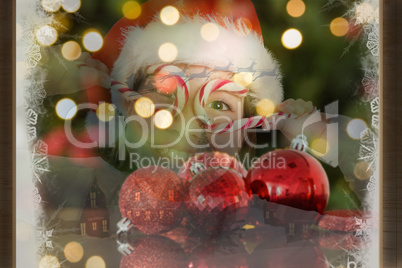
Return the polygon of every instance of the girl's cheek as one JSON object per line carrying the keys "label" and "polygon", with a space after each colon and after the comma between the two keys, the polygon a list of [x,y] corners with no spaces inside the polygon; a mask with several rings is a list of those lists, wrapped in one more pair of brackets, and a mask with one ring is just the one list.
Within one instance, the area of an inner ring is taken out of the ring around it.
{"label": "girl's cheek", "polygon": [[238,131],[234,132],[231,132],[223,134],[213,134],[209,136],[210,143],[214,150],[217,151],[228,153],[228,154],[233,156],[239,152],[242,146],[244,140],[244,136],[242,132]]}

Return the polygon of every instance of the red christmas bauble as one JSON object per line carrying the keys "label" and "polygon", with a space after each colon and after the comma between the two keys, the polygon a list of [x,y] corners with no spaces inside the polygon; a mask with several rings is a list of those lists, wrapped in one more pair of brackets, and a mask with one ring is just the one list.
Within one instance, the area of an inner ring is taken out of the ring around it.
{"label": "red christmas bauble", "polygon": [[189,201],[186,202],[187,208],[187,217],[190,223],[198,230],[207,235],[216,236],[222,231],[229,230],[237,226],[240,227],[244,225],[244,221],[247,213],[249,198],[242,175],[233,169],[215,168],[211,167],[199,173],[190,181],[189,194]]}
{"label": "red christmas bauble", "polygon": [[205,152],[203,153],[199,153],[188,159],[181,168],[179,172],[179,177],[183,179],[187,182],[190,182],[195,175],[204,170],[210,167],[217,167],[230,168],[234,169],[238,172],[245,178],[247,174],[247,170],[244,167],[236,158],[231,156],[226,153],[218,152]]}
{"label": "red christmas bauble", "polygon": [[182,181],[174,172],[166,168],[158,166],[150,166],[137,170],[127,177],[121,188],[119,199],[119,205],[122,216],[128,218],[138,230],[146,234],[155,234],[166,231],[180,224],[182,217],[182,207],[183,203],[186,199],[187,194]]}
{"label": "red christmas bauble", "polygon": [[147,267],[187,267],[187,263],[184,252],[178,244],[171,240],[165,237],[157,236],[148,236],[136,240],[131,243],[134,249],[131,254],[127,256],[123,256],[120,263],[120,268]]}
{"label": "red christmas bauble", "polygon": [[329,196],[329,183],[328,178],[321,164],[315,158],[304,152],[284,149],[285,150],[277,150],[267,153],[262,156],[255,162],[254,162],[247,175],[246,181],[252,190],[257,196],[268,201],[305,210],[312,210],[323,213],[328,202]]}

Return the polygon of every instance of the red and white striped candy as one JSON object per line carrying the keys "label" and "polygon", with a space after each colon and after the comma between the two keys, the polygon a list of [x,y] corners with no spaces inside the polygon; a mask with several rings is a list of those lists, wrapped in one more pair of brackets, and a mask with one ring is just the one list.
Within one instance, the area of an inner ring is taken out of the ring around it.
{"label": "red and white striped candy", "polygon": [[[232,81],[224,79],[216,79],[208,82],[198,91],[194,104],[194,109],[199,118],[206,126],[206,131],[219,134],[263,126],[263,128],[271,130],[275,129],[278,117],[296,118],[300,115],[292,114],[287,114],[280,112],[272,114],[268,117],[259,116],[255,116],[248,118],[244,118],[216,125],[212,124],[206,112],[205,108],[209,95],[214,92],[219,90],[223,91],[227,91],[242,97],[246,96],[248,93],[248,89],[235,83]],[[176,98],[173,104],[168,109],[174,116],[177,112],[177,110],[183,110],[188,100],[190,87],[188,81],[188,79],[183,70],[176,66],[168,64],[158,64],[147,67],[147,74],[167,73],[167,76],[174,77],[177,79],[177,87]],[[131,89],[125,84],[117,81],[112,80],[112,84],[111,89],[121,93],[126,100],[131,101],[135,101],[141,97],[142,95]],[[311,113],[315,113],[316,109],[315,107]]]}
{"label": "red and white striped candy", "polygon": [[166,77],[172,77],[176,78],[177,84],[176,94],[176,98],[172,106],[167,109],[172,113],[173,117],[179,109],[181,112],[187,103],[189,96],[189,86],[187,77],[183,71],[183,70],[178,67],[174,65],[166,64],[158,64],[156,65],[152,65],[147,68],[147,74],[166,73]]}
{"label": "red and white striped candy", "polygon": [[235,94],[241,97],[247,96],[248,89],[241,86],[229,80],[223,79],[216,79],[210,81],[203,86],[198,92],[195,100],[194,107],[196,113],[201,121],[207,125],[211,127],[211,124],[205,109],[209,95],[216,91],[227,91]]}

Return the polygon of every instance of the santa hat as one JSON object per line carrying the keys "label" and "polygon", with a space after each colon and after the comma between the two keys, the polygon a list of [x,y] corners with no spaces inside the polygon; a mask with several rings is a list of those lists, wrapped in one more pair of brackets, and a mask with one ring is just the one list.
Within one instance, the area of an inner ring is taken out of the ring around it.
{"label": "santa hat", "polygon": [[[93,58],[100,60],[111,70],[111,77],[119,82],[126,83],[132,75],[150,65],[162,63],[158,51],[161,45],[168,42],[174,44],[177,49],[177,56],[172,63],[182,63],[206,66],[220,70],[225,67],[230,71],[239,73],[244,72],[253,74],[252,82],[247,87],[254,101],[266,98],[277,104],[282,101],[283,93],[278,64],[271,54],[264,46],[259,22],[252,2],[248,0],[150,0],[141,5],[141,15],[135,19],[123,18],[116,23],[105,37],[103,46],[101,50],[93,54]],[[167,6],[173,6],[179,11],[180,15],[179,21],[173,25],[165,25],[160,18],[160,11]],[[201,34],[201,28],[207,23],[214,23],[219,30],[217,38],[212,41],[205,40]]]}

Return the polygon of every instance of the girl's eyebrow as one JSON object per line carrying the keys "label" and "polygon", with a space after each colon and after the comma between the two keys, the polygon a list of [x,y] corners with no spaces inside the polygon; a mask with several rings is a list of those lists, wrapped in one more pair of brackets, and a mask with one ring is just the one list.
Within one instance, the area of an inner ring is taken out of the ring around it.
{"label": "girl's eyebrow", "polygon": [[229,91],[223,90],[219,90],[221,91],[216,91],[212,93],[211,94],[211,95],[215,94],[224,93],[234,96],[239,99],[240,99],[240,100],[244,98],[245,97],[241,97],[237,94],[235,94]]}

